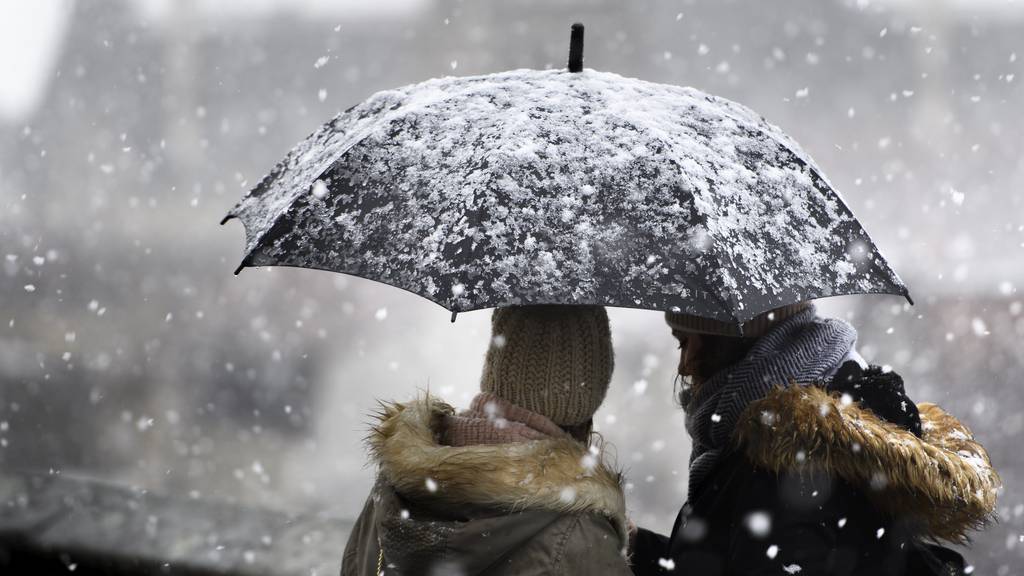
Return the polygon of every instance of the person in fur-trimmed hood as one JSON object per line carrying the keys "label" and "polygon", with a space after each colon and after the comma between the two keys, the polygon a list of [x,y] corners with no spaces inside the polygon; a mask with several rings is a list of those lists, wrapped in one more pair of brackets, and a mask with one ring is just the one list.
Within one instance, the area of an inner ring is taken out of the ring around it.
{"label": "person in fur-trimmed hood", "polygon": [[901,378],[890,370],[867,365],[855,350],[857,332],[846,322],[818,317],[814,306],[806,302],[774,310],[746,323],[742,338],[734,336],[729,325],[678,313],[665,314],[681,349],[679,372],[685,381],[680,396],[692,442],[688,498],[668,538],[640,528],[632,540],[634,574],[762,575],[767,574],[857,575],[965,574],[963,558],[940,542],[965,543],[970,530],[982,527],[992,516],[1000,481],[985,451],[963,424],[933,404],[914,404],[906,395]]}
{"label": "person in fur-trimmed hood", "polygon": [[496,309],[492,317],[493,333],[478,394],[468,410],[458,413],[440,400],[429,396],[411,402],[384,404],[368,440],[378,472],[377,482],[352,530],[343,558],[341,576],[398,575],[442,575],[585,574],[630,575],[626,559],[627,535],[624,498],[619,474],[604,463],[600,447],[590,445],[592,418],[605,397],[614,365],[608,320],[604,308],[593,306],[531,306]]}

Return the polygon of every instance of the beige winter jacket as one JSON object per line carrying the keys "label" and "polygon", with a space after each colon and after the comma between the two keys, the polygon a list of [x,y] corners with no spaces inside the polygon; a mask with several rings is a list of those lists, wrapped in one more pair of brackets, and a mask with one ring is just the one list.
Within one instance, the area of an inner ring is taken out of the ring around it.
{"label": "beige winter jacket", "polygon": [[343,557],[342,576],[399,575],[501,575],[582,574],[631,575],[624,553],[627,543],[624,499],[619,476],[581,444],[567,438],[509,444],[454,447],[437,443],[444,417],[454,412],[451,407],[430,397],[410,403],[385,405],[368,440],[379,471],[377,484],[353,528]]}

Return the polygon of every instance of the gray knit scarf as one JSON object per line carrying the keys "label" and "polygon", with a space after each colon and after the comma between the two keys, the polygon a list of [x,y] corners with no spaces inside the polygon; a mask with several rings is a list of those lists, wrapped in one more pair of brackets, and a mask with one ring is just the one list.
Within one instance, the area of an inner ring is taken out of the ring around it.
{"label": "gray knit scarf", "polygon": [[743,360],[719,372],[700,385],[686,406],[686,428],[692,438],[689,478],[689,496],[693,498],[729,446],[731,435],[742,412],[749,403],[762,398],[776,385],[805,384],[820,382],[835,370],[855,345],[857,333],[851,325],[841,320],[817,318],[815,307],[811,306],[775,326],[757,341]]}

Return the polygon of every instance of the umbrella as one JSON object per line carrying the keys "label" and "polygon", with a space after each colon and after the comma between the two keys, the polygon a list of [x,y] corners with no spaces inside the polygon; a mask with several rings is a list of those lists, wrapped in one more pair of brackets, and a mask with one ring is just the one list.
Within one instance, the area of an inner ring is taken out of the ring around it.
{"label": "umbrella", "polygon": [[517,70],[478,76],[441,78],[377,93],[334,118],[300,143],[224,218],[240,218],[246,230],[246,254],[240,267],[278,265],[322,269],[368,278],[419,294],[455,312],[517,304],[586,304],[680,311],[739,325],[760,313],[796,301],[843,294],[888,293],[910,297],[907,290],[824,174],[790,137],[747,107],[694,89],[654,83],[582,68],[582,26],[574,24],[568,70]]}

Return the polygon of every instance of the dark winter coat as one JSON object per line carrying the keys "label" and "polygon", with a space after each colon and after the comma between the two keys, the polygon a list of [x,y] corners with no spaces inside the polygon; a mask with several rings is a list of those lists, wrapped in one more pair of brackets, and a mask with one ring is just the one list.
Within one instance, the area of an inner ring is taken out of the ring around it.
{"label": "dark winter coat", "polygon": [[[754,575],[767,574],[845,575],[962,574],[963,560],[954,551],[925,542],[964,542],[968,531],[984,524],[992,515],[1000,482],[985,451],[963,424],[933,404],[917,404],[920,425],[891,416],[898,424],[881,419],[876,413],[905,414],[904,406],[878,406],[879,398],[862,398],[814,386],[779,388],[748,407],[734,432],[734,448],[681,511],[669,539],[642,529],[636,536],[632,557],[634,574]],[[869,373],[875,378],[888,379],[877,369]],[[874,401],[875,412],[865,407]]]}
{"label": "dark winter coat", "polygon": [[566,438],[507,444],[452,447],[437,442],[445,415],[453,413],[449,406],[429,399],[386,406],[369,440],[379,470],[378,481],[352,531],[343,557],[342,576],[378,575],[378,565],[385,575],[484,575],[601,574],[625,576],[632,574],[625,560],[626,536],[625,506],[619,475],[606,467],[579,442]]}

